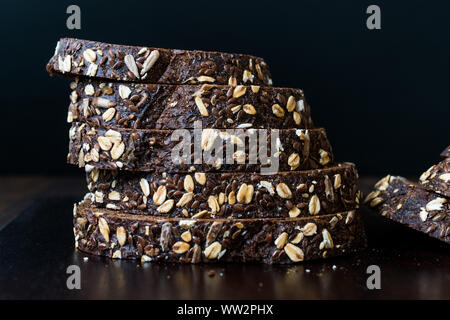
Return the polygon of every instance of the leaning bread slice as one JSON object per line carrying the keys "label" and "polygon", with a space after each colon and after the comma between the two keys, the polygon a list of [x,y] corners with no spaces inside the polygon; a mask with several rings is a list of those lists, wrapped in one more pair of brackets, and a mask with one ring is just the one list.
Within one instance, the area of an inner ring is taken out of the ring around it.
{"label": "leaning bread slice", "polygon": [[47,64],[47,71],[51,74],[62,74],[72,77],[82,76],[113,80],[153,83],[180,84],[194,83],[237,84],[272,85],[269,69],[265,61],[261,58],[243,54],[233,54],[209,51],[166,49],[152,47],[120,45],[70,38],[61,38],[58,42],[53,56]]}
{"label": "leaning bread slice", "polygon": [[439,163],[431,167],[421,175],[420,180],[421,185],[425,188],[429,190],[443,195],[450,198],[450,158],[446,158],[446,159]]}
{"label": "leaning bread slice", "polygon": [[124,212],[119,213],[90,206],[88,201],[74,207],[74,230],[76,247],[83,252],[120,259],[139,259],[143,261],[190,263],[209,262],[243,262],[278,263],[292,263],[353,253],[363,250],[366,244],[363,226],[359,215],[354,210],[337,214],[315,217],[288,219],[197,219],[163,218],[131,215]]}
{"label": "leaning bread slice", "polygon": [[388,175],[379,181],[375,186],[375,190],[368,195],[365,201],[381,215],[435,238],[450,244],[450,214],[449,199],[432,192],[428,191],[417,185],[401,177],[394,177]]}
{"label": "leaning bread slice", "polygon": [[170,217],[190,218],[194,217],[251,218],[282,218],[307,217],[353,210],[358,207],[360,193],[358,189],[358,174],[353,164],[346,163],[327,168],[304,171],[284,172],[271,175],[263,175],[249,172],[237,173],[187,173],[183,174],[131,172],[94,169],[86,175],[92,206],[127,211],[134,214]]}
{"label": "leaning bread slice", "polygon": [[310,108],[306,101],[302,90],[298,89],[261,86],[234,86],[210,84],[186,85],[139,84],[117,82],[104,82],[92,80],[79,80],[71,83],[72,92],[70,96],[71,102],[69,107],[68,122],[76,121],[87,123],[91,125],[121,128],[148,129],[168,129],[193,128],[199,123],[202,127],[223,129],[228,128],[313,128],[311,117]]}

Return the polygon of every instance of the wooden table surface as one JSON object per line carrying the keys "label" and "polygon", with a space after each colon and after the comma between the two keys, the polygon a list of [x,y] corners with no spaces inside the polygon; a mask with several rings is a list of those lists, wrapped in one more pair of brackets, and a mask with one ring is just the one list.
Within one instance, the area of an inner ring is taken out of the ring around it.
{"label": "wooden table surface", "polygon": [[[365,252],[357,255],[320,261],[314,261],[292,266],[273,266],[253,264],[184,265],[168,264],[140,264],[133,261],[114,261],[77,252],[73,246],[72,219],[72,203],[79,201],[87,190],[82,175],[81,177],[15,176],[0,177],[0,299],[47,299],[70,299],[74,298],[97,299],[335,299],[450,299],[450,265],[449,246],[443,243],[376,215],[363,207],[361,211],[365,223],[369,246]],[[76,264],[81,268],[82,290],[68,290],[66,286],[66,267]],[[381,270],[381,290],[369,290],[365,284],[368,276],[366,272],[368,265],[378,265]],[[367,193],[378,178],[363,177],[360,181],[362,192]]]}

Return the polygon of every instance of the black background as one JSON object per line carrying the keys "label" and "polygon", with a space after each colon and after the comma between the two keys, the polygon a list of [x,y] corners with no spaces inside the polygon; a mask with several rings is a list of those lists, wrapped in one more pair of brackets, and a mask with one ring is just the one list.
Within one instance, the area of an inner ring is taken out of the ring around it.
{"label": "black background", "polygon": [[[312,109],[315,123],[326,128],[338,160],[355,162],[361,174],[418,174],[438,161],[438,155],[449,142],[449,76],[450,46],[449,42],[450,6],[443,1],[242,1],[88,1],[2,1],[0,25],[2,35],[1,72],[0,173],[79,173],[65,162],[68,140],[68,125],[65,121],[70,92],[67,79],[49,78],[44,66],[53,53],[58,38],[67,36],[107,42],[173,48],[213,50],[253,54],[264,57],[271,67],[274,85],[303,88]],[[81,7],[82,30],[67,30],[66,25],[66,7],[74,3]],[[382,30],[366,29],[366,7],[374,3],[381,7]]]}

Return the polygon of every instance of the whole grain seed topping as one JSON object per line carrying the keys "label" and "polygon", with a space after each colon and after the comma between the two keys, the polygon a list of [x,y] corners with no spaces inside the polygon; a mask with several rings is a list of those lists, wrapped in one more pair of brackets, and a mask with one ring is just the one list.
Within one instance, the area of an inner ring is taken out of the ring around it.
{"label": "whole grain seed topping", "polygon": [[104,108],[108,108],[113,107],[117,104],[116,103],[108,99],[100,97],[97,97],[93,99],[92,104],[98,107]]}
{"label": "whole grain seed topping", "polygon": [[240,187],[238,191],[236,196],[236,200],[241,203],[244,201],[244,196],[246,192],[247,188],[247,184],[243,183]]}
{"label": "whole grain seed topping", "polygon": [[166,200],[167,190],[165,186],[159,186],[155,193],[153,194],[153,198],[152,198],[155,205],[161,205]]}
{"label": "whole grain seed topping", "polygon": [[294,110],[293,115],[294,123],[295,121],[296,125],[300,125],[301,123],[301,118],[302,120],[300,113],[299,113],[295,111]]}
{"label": "whole grain seed topping", "polygon": [[235,87],[237,86],[237,79],[234,77],[230,76],[228,80],[228,85]]}
{"label": "whole grain seed topping", "polygon": [[265,79],[264,78],[261,68],[259,64],[256,64],[255,66],[257,73],[259,79],[261,80]]}
{"label": "whole grain seed topping", "polygon": [[327,199],[331,201],[335,200],[334,199],[334,193],[333,186],[332,186],[330,178],[329,179],[328,175],[325,175],[324,178],[325,194]]}
{"label": "whole grain seed topping", "polygon": [[94,95],[95,91],[93,86],[91,84],[87,84],[89,85],[86,85],[84,90],[85,94],[90,96]]}
{"label": "whole grain seed topping", "polygon": [[288,237],[288,233],[284,232],[283,232],[275,239],[274,243],[278,249],[281,249],[286,245]]}
{"label": "whole grain seed topping", "polygon": [[88,76],[92,77],[96,76],[98,68],[98,65],[94,63],[91,63],[88,68],[86,74]]}
{"label": "whole grain seed topping", "polygon": [[334,229],[339,220],[338,217],[335,216],[331,218],[329,222],[331,229]]}
{"label": "whole grain seed topping", "polygon": [[435,211],[442,210],[443,208],[443,204],[447,202],[448,201],[444,198],[439,197],[431,201],[429,201],[426,205],[426,211]]}
{"label": "whole grain seed topping", "polygon": [[228,202],[230,205],[234,205],[236,202],[236,196],[234,191],[231,191],[228,196]]}
{"label": "whole grain seed topping", "polygon": [[331,249],[335,246],[334,245],[331,235],[328,231],[327,229],[323,229],[322,232],[323,240],[320,245],[319,247],[321,250],[325,248],[326,249]]}
{"label": "whole grain seed topping", "polygon": [[166,201],[156,209],[160,213],[167,213],[171,211],[174,205],[174,200],[172,199],[170,199]]}
{"label": "whole grain seed topping", "polygon": [[219,242],[215,241],[207,247],[205,248],[204,253],[205,257],[209,259],[214,259],[218,258],[219,254],[220,253],[222,249],[222,245]]}
{"label": "whole grain seed topping", "polygon": [[291,170],[295,170],[298,167],[300,163],[300,157],[298,153],[293,153],[289,156],[288,160],[288,164],[291,168]]}
{"label": "whole grain seed topping", "polygon": [[339,189],[341,185],[341,175],[339,173],[334,176],[334,184],[333,186],[335,190]]}
{"label": "whole grain seed topping", "polygon": [[184,240],[186,242],[190,242],[192,239],[192,235],[190,231],[189,230],[184,232],[181,235],[182,240]]}
{"label": "whole grain seed topping", "polygon": [[244,95],[246,91],[246,87],[241,85],[237,85],[239,86],[236,86],[233,92],[233,98],[238,98]]}
{"label": "whole grain seed topping", "polygon": [[200,82],[208,82],[210,83],[215,82],[215,79],[209,76],[199,76],[198,78],[197,76],[197,81]]}
{"label": "whole grain seed topping", "polygon": [[231,108],[232,113],[236,113],[240,110],[242,106],[240,105],[238,105]]}
{"label": "whole grain seed topping", "polygon": [[129,98],[131,93],[131,89],[127,86],[123,85],[119,85],[119,94],[122,99],[127,99]]}
{"label": "whole grain seed topping", "polygon": [[114,144],[110,152],[111,153],[111,157],[115,160],[119,159],[120,157],[123,153],[125,149],[125,144],[122,142],[118,143],[114,143]]}
{"label": "whole grain seed topping", "polygon": [[70,97],[72,103],[76,103],[78,99],[78,95],[76,91],[72,91]]}
{"label": "whole grain seed topping", "polygon": [[248,81],[253,82],[254,77],[250,71],[246,70],[244,70],[243,75],[243,83],[246,83]]}
{"label": "whole grain seed topping", "polygon": [[255,115],[257,113],[255,107],[253,105],[249,104],[245,104],[243,107],[244,112],[251,115]]}
{"label": "whole grain seed topping", "polygon": [[299,216],[300,212],[301,212],[300,209],[295,206],[293,208],[289,210],[289,215],[291,218],[295,218],[295,217]]}
{"label": "whole grain seed topping", "polygon": [[151,69],[158,59],[160,55],[158,50],[153,50],[149,55],[145,61],[144,60],[142,71],[141,69],[141,74],[142,76],[146,73]]}
{"label": "whole grain seed topping", "polygon": [[375,184],[375,188],[379,190],[384,191],[388,188],[391,176],[389,174],[381,179]]}
{"label": "whole grain seed topping", "polygon": [[212,213],[214,214],[220,211],[220,206],[216,197],[214,196],[209,196],[208,200],[207,200],[209,208],[210,208]]}
{"label": "whole grain seed topping", "polygon": [[195,179],[200,185],[204,185],[206,182],[206,174],[204,173],[195,173],[194,175]]}
{"label": "whole grain seed topping", "polygon": [[298,102],[297,100],[297,111],[301,112],[304,111],[304,103],[302,99],[301,98]]}
{"label": "whole grain seed topping", "polygon": [[184,179],[184,188],[187,192],[191,192],[194,191],[194,182],[191,175],[186,175]]}
{"label": "whole grain seed topping", "polygon": [[288,112],[292,112],[295,108],[296,106],[296,102],[294,97],[292,96],[291,95],[288,99],[287,103],[286,108]]}
{"label": "whole grain seed topping", "polygon": [[176,205],[177,207],[181,207],[185,205],[190,201],[193,199],[194,195],[192,192],[186,192],[188,193],[184,193],[183,195],[177,203]]}
{"label": "whole grain seed topping", "polygon": [[63,73],[65,72],[69,72],[71,71],[72,63],[72,56],[70,55],[66,55],[68,56],[65,56],[63,63]]}
{"label": "whole grain seed topping", "polygon": [[423,182],[423,181],[427,180],[430,175],[431,175],[431,171],[433,170],[434,166],[434,165],[432,166],[420,176],[419,180]]}
{"label": "whole grain seed topping", "polygon": [[180,227],[185,228],[183,229],[188,229],[192,227],[196,224],[196,221],[191,219],[189,220],[180,220],[179,223]]}
{"label": "whole grain seed topping", "polygon": [[181,241],[179,241],[175,243],[172,248],[173,252],[177,253],[178,254],[182,254],[186,252],[190,249],[190,245],[188,243]]}
{"label": "whole grain seed topping", "polygon": [[319,150],[320,158],[320,163],[321,165],[325,165],[329,163],[330,162],[330,158],[328,152],[322,149]]}
{"label": "whole grain seed topping", "polygon": [[317,233],[317,227],[315,223],[307,223],[301,230],[304,234],[306,236],[311,236]]}
{"label": "whole grain seed topping", "polygon": [[120,193],[116,191],[111,191],[108,195],[108,199],[114,201],[119,201],[120,199]]}
{"label": "whole grain seed topping", "polygon": [[98,224],[100,232],[104,238],[106,242],[109,242],[109,238],[110,230],[107,221],[102,217],[101,216],[98,220]]}
{"label": "whole grain seed topping", "polygon": [[109,151],[112,147],[112,143],[110,139],[107,137],[99,136],[97,140],[99,145],[101,149],[105,151]]}
{"label": "whole grain seed topping", "polygon": [[193,215],[192,218],[194,219],[198,219],[203,218],[207,213],[208,215],[208,211],[207,210],[203,210],[199,212],[198,213]]}
{"label": "whole grain seed topping", "polygon": [[99,154],[97,150],[98,149],[92,148],[90,154],[91,160],[95,162],[98,162],[99,160]]}
{"label": "whole grain seed topping", "polygon": [[195,98],[195,102],[199,111],[201,115],[205,117],[209,116],[209,113],[201,98],[202,97],[196,96]]}
{"label": "whole grain seed topping", "polygon": [[63,74],[64,72],[64,66],[62,57],[59,54],[58,59],[58,68]]}
{"label": "whole grain seed topping", "polygon": [[304,255],[303,250],[293,244],[289,243],[284,247],[285,254],[286,253],[290,259],[291,260],[294,262],[299,262],[304,260]]}
{"label": "whole grain seed topping", "polygon": [[253,93],[258,93],[260,89],[260,86],[253,85],[252,84],[251,89]]}
{"label": "whole grain seed topping", "polygon": [[290,241],[291,243],[296,244],[300,243],[303,239],[304,238],[304,234],[301,232],[299,232],[295,237],[295,238]]}
{"label": "whole grain seed topping", "polygon": [[381,197],[377,197],[373,198],[370,202],[369,206],[371,207],[375,207],[379,205],[384,202],[384,199]]}
{"label": "whole grain seed topping", "polygon": [[122,258],[122,254],[120,250],[116,250],[116,252],[115,250],[112,256],[113,259],[120,259]]}
{"label": "whole grain seed topping", "polygon": [[365,199],[364,202],[365,203],[369,202],[380,195],[381,192],[378,190],[374,191],[373,191],[368,194]]}
{"label": "whole grain seed topping", "polygon": [[85,60],[91,63],[95,62],[96,58],[96,53],[91,49],[87,49],[83,52],[83,56]]}
{"label": "whole grain seed topping", "polygon": [[428,212],[424,209],[426,208],[421,208],[421,211],[419,212],[419,216],[422,221],[424,222],[426,221],[428,217]]}
{"label": "whole grain seed topping", "polygon": [[161,229],[160,240],[160,245],[163,252],[167,252],[169,249],[169,243],[171,242],[172,238],[172,225],[170,222],[166,222],[162,225]]}
{"label": "whole grain seed topping", "polygon": [[123,226],[119,226],[116,231],[117,239],[120,245],[123,246],[126,242],[127,237],[127,233],[124,227]]}
{"label": "whole grain seed topping", "polygon": [[288,199],[292,198],[292,193],[288,186],[284,183],[279,183],[276,188],[277,193],[280,197],[284,199]]}
{"label": "whole grain seed topping", "polygon": [[313,195],[310,200],[309,205],[309,212],[311,215],[315,215],[319,213],[320,211],[320,203],[319,199],[317,195]]}
{"label": "whole grain seed topping", "polygon": [[238,191],[236,198],[237,201],[241,203],[249,204],[252,200],[254,191],[254,189],[253,185],[248,185],[244,183],[245,184],[242,184]]}
{"label": "whole grain seed topping", "polygon": [[346,217],[345,224],[350,224],[352,223],[354,219],[355,213],[356,212],[352,211],[348,213]]}
{"label": "whole grain seed topping", "polygon": [[140,78],[139,76],[139,72],[135,61],[133,56],[129,54],[128,54],[124,56],[124,62],[130,72],[138,79]]}
{"label": "whole grain seed topping", "polygon": [[105,122],[109,122],[110,121],[114,118],[116,111],[116,109],[114,108],[109,108],[103,113],[102,118]]}
{"label": "whole grain seed topping", "polygon": [[273,114],[280,118],[283,118],[285,113],[283,108],[278,104],[274,104],[272,107],[272,110]]}
{"label": "whole grain seed topping", "polygon": [[267,181],[261,180],[257,186],[259,188],[264,188],[271,194],[269,195],[274,195],[275,193],[273,185],[269,182]]}
{"label": "whole grain seed topping", "polygon": [[221,192],[219,194],[218,201],[219,205],[221,205],[225,203],[227,201],[225,193]]}
{"label": "whole grain seed topping", "polygon": [[246,154],[243,150],[239,150],[233,153],[233,159],[238,163],[244,163],[246,159]]}
{"label": "whole grain seed topping", "polygon": [[140,182],[140,186],[143,193],[146,197],[148,197],[150,193],[150,187],[148,182],[145,178],[141,178]]}
{"label": "whole grain seed topping", "polygon": [[207,128],[202,130],[201,140],[201,144],[202,150],[207,151],[211,150],[213,148],[215,140],[218,136],[218,133],[216,129]]}
{"label": "whole grain seed topping", "polygon": [[244,203],[247,204],[251,203],[253,196],[254,192],[254,188],[253,185],[249,184],[248,186],[247,184],[247,188],[244,195]]}

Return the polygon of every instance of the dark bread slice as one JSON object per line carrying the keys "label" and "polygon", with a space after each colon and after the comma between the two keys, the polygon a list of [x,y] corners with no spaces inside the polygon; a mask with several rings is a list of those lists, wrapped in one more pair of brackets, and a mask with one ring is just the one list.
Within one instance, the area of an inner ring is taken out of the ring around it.
{"label": "dark bread slice", "polygon": [[234,54],[193,50],[183,50],[121,45],[111,44],[93,41],[69,38],[61,38],[58,42],[53,56],[47,64],[47,71],[51,74],[64,74],[71,77],[86,76],[112,80],[151,83],[181,84],[196,83],[237,84],[272,85],[269,69],[265,61],[261,58],[243,54]]}
{"label": "dark bread slice", "polygon": [[324,169],[305,171],[284,172],[273,175],[262,175],[248,172],[238,173],[157,174],[153,173],[103,170],[94,169],[86,175],[92,206],[117,210],[125,210],[130,213],[144,215],[188,218],[194,217],[235,218],[279,218],[316,216],[352,210],[358,207],[360,193],[358,189],[358,174],[353,164],[347,163]]}
{"label": "dark bread slice", "polygon": [[446,159],[439,163],[431,167],[421,175],[420,180],[420,184],[425,188],[429,190],[443,195],[450,198],[450,158],[446,158]]}
{"label": "dark bread slice", "polygon": [[190,263],[209,262],[233,262],[292,263],[353,253],[363,250],[366,245],[364,230],[359,214],[355,210],[338,214],[304,218],[284,219],[211,219],[188,220],[173,218],[169,219],[155,217],[131,215],[124,212],[117,213],[106,209],[91,207],[88,202],[83,202],[74,208],[74,223],[75,245],[80,250],[92,254],[122,259],[139,259],[143,261]]}
{"label": "dark bread slice", "polygon": [[[242,130],[234,135],[229,134],[225,136],[221,131],[214,129],[207,129],[199,130],[197,146],[207,151],[215,142],[224,148],[222,155],[216,159],[210,158],[209,164],[205,159],[199,164],[195,164],[194,152],[192,152],[191,164],[186,164],[189,160],[177,163],[172,160],[172,150],[177,148],[185,140],[172,138],[173,130],[156,130],[110,129],[98,127],[93,127],[75,122],[70,130],[70,142],[68,158],[68,163],[83,167],[87,164],[100,169],[117,169],[133,171],[176,172],[200,171],[204,172],[217,171],[246,171],[261,172],[272,172],[320,168],[330,165],[333,161],[332,150],[324,129],[292,129],[268,130],[264,129]],[[262,145],[267,146],[268,155],[278,156],[279,162],[279,168],[275,167],[276,158],[272,160],[273,167],[267,166],[267,160],[260,157],[261,152],[256,152]],[[249,150],[249,140],[244,137],[252,131],[256,138],[260,133],[267,133],[265,138],[260,138],[261,144],[255,145]],[[236,161],[245,157],[245,163],[237,163],[227,164],[226,153],[230,152],[229,156],[231,163],[234,156]],[[192,143],[196,139],[193,134],[195,129],[183,130],[190,135]],[[259,155],[254,164],[250,164],[249,154]],[[235,150],[237,144],[242,145],[245,150],[241,152]],[[196,151],[195,155],[204,156],[208,153]],[[228,143],[234,144],[230,147],[226,147]],[[280,137],[275,139],[277,131]],[[190,143],[186,142],[188,148]]]}
{"label": "dark bread slice", "polygon": [[75,121],[97,126],[140,129],[167,129],[194,128],[194,123],[199,120],[203,128],[271,128],[275,129],[302,128],[313,128],[310,111],[310,106],[306,103],[303,92],[299,89],[251,86],[205,85],[168,85],[154,84],[108,83],[92,80],[79,80],[71,83],[72,91],[68,117],[69,122]]}
{"label": "dark bread slice", "polygon": [[419,186],[401,177],[393,177],[388,175],[379,181],[375,186],[375,190],[366,197],[365,201],[381,215],[435,238],[450,244],[450,214],[449,199],[426,190]]}

